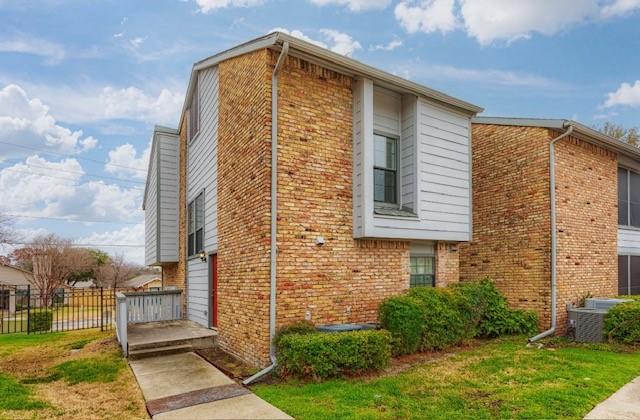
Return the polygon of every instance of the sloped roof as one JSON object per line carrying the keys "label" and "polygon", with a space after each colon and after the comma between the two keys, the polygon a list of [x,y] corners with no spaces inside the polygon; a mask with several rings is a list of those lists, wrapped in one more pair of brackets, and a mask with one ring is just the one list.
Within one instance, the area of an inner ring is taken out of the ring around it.
{"label": "sloped roof", "polygon": [[155,280],[161,280],[161,276],[157,274],[143,274],[135,277],[122,283],[121,287],[132,288],[137,288],[142,287],[151,282]]}

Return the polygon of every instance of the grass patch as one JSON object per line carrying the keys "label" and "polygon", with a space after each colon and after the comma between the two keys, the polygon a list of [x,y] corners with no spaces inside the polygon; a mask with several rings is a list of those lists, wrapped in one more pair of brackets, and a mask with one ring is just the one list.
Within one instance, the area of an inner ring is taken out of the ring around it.
{"label": "grass patch", "polygon": [[103,383],[112,382],[116,379],[119,372],[124,366],[124,362],[121,358],[109,357],[104,358],[92,358],[80,359],[68,361],[56,366],[53,370],[52,374],[58,378],[64,380],[70,384],[75,384],[83,382],[101,382]]}
{"label": "grass patch", "polygon": [[471,349],[428,363],[418,365],[402,373],[370,379],[336,380],[318,384],[294,382],[255,386],[254,390],[258,395],[296,418],[574,418],[581,418],[597,404],[636,376],[640,370],[640,353],[631,351],[626,347],[600,345],[596,346],[578,345],[556,340],[553,347],[538,348],[525,346],[526,338],[519,337],[493,340]]}
{"label": "grass patch", "polygon": [[34,398],[30,389],[13,378],[7,375],[0,373],[0,410],[31,410],[44,408],[48,406],[48,404]]}
{"label": "grass patch", "polygon": [[69,348],[73,350],[78,350],[83,348],[89,343],[93,340],[89,339],[83,339],[71,343],[69,344]]}

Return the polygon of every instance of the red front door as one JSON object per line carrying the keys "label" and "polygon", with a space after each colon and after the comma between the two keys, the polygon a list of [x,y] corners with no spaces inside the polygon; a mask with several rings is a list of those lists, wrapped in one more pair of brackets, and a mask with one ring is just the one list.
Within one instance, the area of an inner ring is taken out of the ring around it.
{"label": "red front door", "polygon": [[218,281],[217,258],[217,253],[210,256],[211,284],[211,327],[218,327]]}

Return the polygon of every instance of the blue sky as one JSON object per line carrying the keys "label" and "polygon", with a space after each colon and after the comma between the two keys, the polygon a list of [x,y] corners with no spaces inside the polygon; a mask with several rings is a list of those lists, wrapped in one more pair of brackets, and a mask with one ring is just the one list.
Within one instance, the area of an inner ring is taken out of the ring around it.
{"label": "blue sky", "polygon": [[640,125],[640,0],[138,0],[134,1],[96,0],[0,0],[0,198],[0,212],[14,216],[15,225],[26,243],[36,235],[51,231],[87,244],[97,244],[109,252],[124,252],[129,259],[142,263],[143,214],[140,209],[150,135],[154,123],[176,126],[192,62],[278,28],[362,61],[485,107],[485,115],[573,118],[591,126],[610,120],[630,127]]}

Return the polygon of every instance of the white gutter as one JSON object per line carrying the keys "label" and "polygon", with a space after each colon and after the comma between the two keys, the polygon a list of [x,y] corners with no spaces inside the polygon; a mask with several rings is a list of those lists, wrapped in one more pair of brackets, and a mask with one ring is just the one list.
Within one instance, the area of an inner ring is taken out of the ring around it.
{"label": "white gutter", "polygon": [[547,330],[533,337],[529,338],[529,342],[534,342],[551,335],[555,333],[557,325],[557,238],[556,215],[555,171],[555,144],[559,141],[573,133],[574,126],[569,124],[565,124],[569,125],[568,129],[563,133],[552,140],[549,146],[550,156],[549,160],[550,188],[551,246],[551,294],[552,298],[551,309],[551,327]]}
{"label": "white gutter", "polygon": [[272,75],[271,116],[271,216],[270,243],[270,300],[269,323],[269,335],[270,345],[269,349],[271,364],[267,367],[243,381],[243,385],[248,385],[270,372],[274,369],[276,361],[275,352],[275,348],[273,342],[276,330],[276,305],[277,279],[276,275],[277,263],[277,167],[278,160],[277,158],[278,150],[277,124],[278,118],[278,76],[289,49],[289,43],[285,41],[277,61]]}

